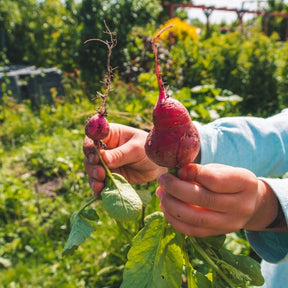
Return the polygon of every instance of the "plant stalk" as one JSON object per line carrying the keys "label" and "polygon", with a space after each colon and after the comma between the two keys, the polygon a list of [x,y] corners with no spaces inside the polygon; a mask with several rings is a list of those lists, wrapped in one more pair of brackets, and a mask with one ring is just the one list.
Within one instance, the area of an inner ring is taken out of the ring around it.
{"label": "plant stalk", "polygon": [[232,288],[234,288],[234,285],[229,279],[223,272],[215,263],[204,250],[198,243],[195,237],[190,236],[189,239],[193,247],[202,257],[213,270],[220,275],[225,282]]}
{"label": "plant stalk", "polygon": [[99,157],[99,160],[104,168],[107,175],[107,177],[109,177],[115,186],[116,188],[117,186],[117,185],[115,181],[114,182],[114,178],[110,170],[103,159],[103,158],[99,150],[96,145],[94,145],[95,149],[96,152],[98,157]]}
{"label": "plant stalk", "polygon": [[185,264],[186,268],[187,286],[189,288],[198,288],[198,287],[194,279],[192,274],[194,270],[190,262],[189,257],[187,246],[186,240],[187,241],[186,237],[184,235],[183,240],[183,251]]}
{"label": "plant stalk", "polygon": [[[101,163],[104,168],[106,172],[106,177],[108,177],[112,182],[115,187],[118,187],[110,170],[103,159],[103,158],[99,150],[95,144],[95,150],[99,158],[100,163]],[[120,230],[122,231],[129,243],[130,245],[132,242],[132,238],[135,236],[127,230],[119,221],[116,221],[117,224]]]}
{"label": "plant stalk", "polygon": [[83,205],[80,209],[79,211],[78,209],[78,215],[81,214],[82,210],[83,211],[94,202],[98,199],[98,197],[94,197],[91,199]]}

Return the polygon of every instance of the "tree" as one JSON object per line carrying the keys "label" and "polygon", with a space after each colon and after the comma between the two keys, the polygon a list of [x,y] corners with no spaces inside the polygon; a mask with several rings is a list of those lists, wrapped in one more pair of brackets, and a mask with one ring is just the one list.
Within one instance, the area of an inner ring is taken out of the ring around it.
{"label": "tree", "polygon": [[[6,56],[11,64],[17,64],[34,65],[42,67],[47,67],[56,66],[70,70],[72,66],[75,66],[75,61],[70,59],[75,59],[75,54],[77,57],[77,44],[79,41],[79,30],[76,16],[66,9],[61,0],[46,0],[41,2],[34,0],[14,0],[11,4],[10,0],[2,0],[1,4],[3,3],[3,10],[1,6],[1,12],[0,21],[4,21],[5,25],[0,27],[4,27],[5,45]],[[74,2],[70,0],[70,8]],[[9,2],[5,4],[3,1]]]}

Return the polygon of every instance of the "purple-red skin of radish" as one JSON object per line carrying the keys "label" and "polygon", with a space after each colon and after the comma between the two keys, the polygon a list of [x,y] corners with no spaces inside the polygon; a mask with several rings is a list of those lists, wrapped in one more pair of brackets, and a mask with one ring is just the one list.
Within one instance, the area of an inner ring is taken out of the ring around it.
{"label": "purple-red skin of radish", "polygon": [[103,139],[108,136],[109,132],[109,124],[107,120],[103,114],[99,113],[94,115],[87,121],[85,128],[85,134],[91,139],[95,141],[99,141],[99,140]]}
{"label": "purple-red skin of radish", "polygon": [[148,135],[145,145],[145,151],[147,156],[158,165],[170,168],[179,168],[193,162],[200,150],[200,137],[197,129],[192,122],[188,112],[182,103],[175,99],[167,96],[165,96],[162,101],[158,101],[153,111],[153,122],[154,126]]}

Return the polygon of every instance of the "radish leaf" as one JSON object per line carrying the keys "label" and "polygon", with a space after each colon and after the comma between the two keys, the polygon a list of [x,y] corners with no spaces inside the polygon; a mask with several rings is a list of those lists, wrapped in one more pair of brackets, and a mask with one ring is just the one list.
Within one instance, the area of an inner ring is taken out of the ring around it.
{"label": "radish leaf", "polygon": [[149,190],[141,190],[137,191],[137,193],[139,196],[143,204],[143,206],[147,206],[150,202],[152,199],[152,198],[151,194]]}
{"label": "radish leaf", "polygon": [[90,207],[87,209],[82,211],[81,214],[84,217],[92,221],[98,221],[99,219],[99,217],[95,210],[96,209],[94,209],[91,207]]}
{"label": "radish leaf", "polygon": [[128,254],[128,260],[125,267],[121,288],[126,288],[135,287],[142,288],[146,287],[155,288],[177,288],[181,286],[182,281],[181,277],[183,266],[183,258],[181,246],[183,242],[183,235],[175,231],[165,220],[163,214],[159,212],[156,212],[145,218],[145,226],[135,237],[133,241],[132,246]]}
{"label": "radish leaf", "polygon": [[121,222],[129,220],[133,220],[139,215],[142,210],[142,202],[139,196],[132,186],[127,182],[125,178],[120,175],[115,173],[111,173],[111,176],[107,177],[106,186],[101,193],[101,197],[104,208],[106,209],[110,216],[116,220]]}
{"label": "radish leaf", "polygon": [[72,224],[71,230],[69,236],[62,253],[63,256],[68,255],[72,255],[74,252],[79,246],[81,244],[89,237],[91,233],[95,231],[95,229],[89,222],[89,220],[97,221],[99,218],[95,210],[91,207],[89,209],[85,210],[80,210],[73,213],[71,217],[71,226]]}
{"label": "radish leaf", "polygon": [[[260,263],[247,255],[235,255],[230,251],[226,249],[222,248],[218,251],[223,264],[225,260],[226,264],[231,266],[235,269],[230,269],[230,277],[234,277],[236,280],[233,282],[237,283],[237,279],[240,282],[239,287],[241,283],[249,282],[250,285],[261,286],[264,284],[264,279],[261,273],[261,267]],[[245,280],[248,279],[249,281]]]}
{"label": "radish leaf", "polygon": [[212,285],[210,281],[205,275],[200,272],[196,270],[194,270],[193,273],[193,277],[195,285],[193,285],[197,288],[212,288]]}

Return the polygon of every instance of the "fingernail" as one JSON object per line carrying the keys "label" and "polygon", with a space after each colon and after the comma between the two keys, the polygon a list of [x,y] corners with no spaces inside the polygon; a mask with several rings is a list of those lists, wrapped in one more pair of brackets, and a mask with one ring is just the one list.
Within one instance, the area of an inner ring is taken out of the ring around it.
{"label": "fingernail", "polygon": [[156,196],[161,200],[162,200],[164,193],[164,192],[159,186],[156,190]]}

